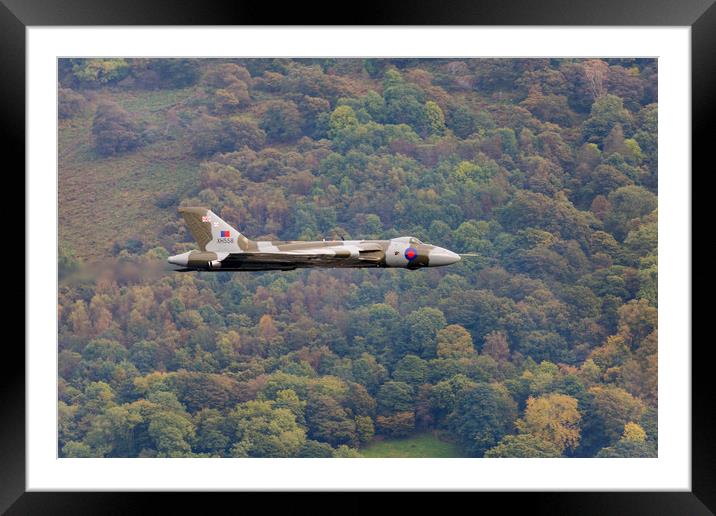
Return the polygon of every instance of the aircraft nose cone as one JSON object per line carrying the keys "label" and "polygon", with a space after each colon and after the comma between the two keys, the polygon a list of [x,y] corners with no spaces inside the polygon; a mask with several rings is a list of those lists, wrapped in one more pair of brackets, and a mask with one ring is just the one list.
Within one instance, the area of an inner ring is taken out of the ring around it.
{"label": "aircraft nose cone", "polygon": [[188,262],[188,257],[189,253],[182,253],[184,254],[174,255],[176,256],[171,256],[167,259],[168,263],[175,265],[183,266],[187,266]]}
{"label": "aircraft nose cone", "polygon": [[453,252],[443,248],[435,247],[429,254],[429,266],[439,266],[450,265],[455,263],[461,260],[461,257],[457,254]]}

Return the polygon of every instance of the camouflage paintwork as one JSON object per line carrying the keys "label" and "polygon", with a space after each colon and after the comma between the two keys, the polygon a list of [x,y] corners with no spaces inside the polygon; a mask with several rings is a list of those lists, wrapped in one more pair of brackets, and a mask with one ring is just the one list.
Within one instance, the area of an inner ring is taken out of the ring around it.
{"label": "camouflage paintwork", "polygon": [[210,210],[199,207],[183,207],[179,209],[190,231],[199,245],[199,251],[193,251],[169,257],[169,263],[185,267],[181,270],[257,271],[264,270],[291,270],[301,267],[336,267],[340,268],[393,267],[412,269],[453,264],[460,260],[460,256],[446,249],[424,243],[413,237],[401,237],[388,240],[334,240],[312,241],[253,241],[229,225]]}

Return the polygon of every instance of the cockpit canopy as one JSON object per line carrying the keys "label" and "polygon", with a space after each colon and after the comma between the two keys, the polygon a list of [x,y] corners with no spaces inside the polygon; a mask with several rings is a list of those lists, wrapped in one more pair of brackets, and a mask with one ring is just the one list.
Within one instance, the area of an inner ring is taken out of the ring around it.
{"label": "cockpit canopy", "polygon": [[423,244],[423,242],[416,238],[411,236],[402,236],[404,237],[399,237],[394,239],[395,241],[404,242],[413,245],[418,245]]}

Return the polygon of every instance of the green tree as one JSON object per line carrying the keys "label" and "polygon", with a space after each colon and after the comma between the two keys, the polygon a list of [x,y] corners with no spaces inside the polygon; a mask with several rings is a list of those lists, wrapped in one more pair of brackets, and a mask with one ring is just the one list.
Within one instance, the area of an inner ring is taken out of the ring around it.
{"label": "green tree", "polygon": [[408,383],[396,381],[388,381],[381,386],[377,394],[378,412],[384,415],[396,412],[404,412],[413,410],[415,395],[413,387]]}
{"label": "green tree", "polygon": [[191,456],[191,446],[195,437],[195,429],[192,419],[173,393],[160,391],[150,394],[148,400],[160,407],[148,415],[148,433],[159,456],[166,457],[178,457]]}
{"label": "green tree", "polygon": [[194,436],[194,429],[191,420],[176,413],[165,411],[161,411],[151,416],[149,424],[149,433],[160,456],[171,457],[178,457],[190,455],[191,450],[191,446],[189,442]]}
{"label": "green tree", "polygon": [[625,425],[623,434],[619,441],[613,446],[604,448],[597,453],[597,457],[604,458],[650,458],[657,457],[657,449],[654,443],[647,440],[646,432],[637,423],[630,422]]}
{"label": "green tree", "polygon": [[167,88],[184,88],[194,84],[200,79],[200,67],[199,60],[187,58],[172,58],[168,59],[152,59],[149,65],[150,69],[154,70],[158,73],[162,85]]}
{"label": "green tree", "polygon": [[74,441],[69,441],[63,446],[62,451],[62,456],[69,458],[86,458],[97,457],[96,453],[92,451],[91,447],[85,443]]}
{"label": "green tree", "polygon": [[331,114],[329,123],[330,133],[334,136],[338,134],[339,132],[356,127],[359,123],[354,111],[350,106],[341,105],[337,107]]}
{"label": "green tree", "polygon": [[476,117],[468,108],[462,105],[459,105],[448,111],[448,116],[446,120],[447,126],[453,131],[455,135],[461,138],[466,138],[475,132],[476,126]]}
{"label": "green tree", "polygon": [[652,443],[644,442],[639,442],[620,440],[614,446],[604,448],[597,453],[596,457],[601,458],[653,458],[657,457],[657,449]]}
{"label": "green tree", "polygon": [[82,86],[96,88],[106,84],[115,83],[126,77],[130,72],[130,66],[126,59],[118,58],[113,58],[109,59],[80,59],[74,60],[72,71],[75,78]]}
{"label": "green tree", "polygon": [[531,434],[520,434],[516,435],[508,435],[502,438],[498,445],[485,451],[485,457],[492,458],[554,458],[562,456],[560,448],[551,442],[542,439]]}
{"label": "green tree", "polygon": [[159,347],[157,343],[153,341],[141,340],[133,345],[130,351],[130,357],[133,364],[144,374],[146,374],[156,369],[158,364],[156,362],[159,351]]}
{"label": "green tree", "polygon": [[445,327],[447,323],[444,314],[439,309],[432,307],[422,307],[410,313],[404,320],[404,328],[405,338],[396,344],[396,349],[400,349],[399,353],[414,353],[424,358],[432,358],[436,355],[437,333]]}
{"label": "green tree", "polygon": [[537,330],[527,333],[520,341],[519,348],[521,352],[537,361],[570,362],[568,346],[565,338],[558,333],[549,331]]}
{"label": "green tree", "polygon": [[231,454],[235,457],[291,457],[296,455],[306,442],[306,431],[297,424],[294,414],[288,408],[274,408],[273,402],[253,400],[237,405],[236,409],[230,412],[228,416],[228,423],[233,435]]}
{"label": "green tree", "polygon": [[274,401],[274,408],[287,408],[293,413],[298,423],[304,425],[305,423],[305,417],[306,401],[300,399],[296,393],[296,392],[290,389],[277,391]]}
{"label": "green tree", "polygon": [[217,454],[222,457],[230,441],[228,434],[227,436],[226,420],[220,411],[216,409],[202,409],[194,415],[196,431],[196,443],[195,447],[196,451]]}
{"label": "green tree", "polygon": [[93,419],[85,437],[85,442],[103,456],[122,457],[128,457],[135,456],[138,452],[134,438],[137,426],[144,422],[143,416],[129,405],[110,407],[102,414]]}
{"label": "green tree", "polygon": [[484,383],[480,383],[467,390],[460,392],[457,396],[454,410],[450,417],[450,428],[461,440],[467,451],[473,456],[481,457],[489,449],[497,445],[501,438],[512,430],[516,416],[516,404],[504,388]]}
{"label": "green tree", "polygon": [[628,110],[624,108],[623,99],[614,95],[608,94],[599,98],[593,103],[590,115],[585,121],[583,125],[582,130],[584,140],[588,142],[599,143],[603,141],[615,125],[619,123],[622,127],[631,128],[632,117]]}
{"label": "green tree", "polygon": [[334,456],[334,449],[327,443],[325,443],[308,439],[299,450],[296,456],[300,458],[330,458]]}
{"label": "green tree", "polygon": [[359,440],[355,421],[347,410],[340,405],[335,399],[329,396],[310,396],[306,408],[306,419],[309,430],[309,437],[319,441],[327,442],[333,446],[344,444],[355,446]]}
{"label": "green tree", "polygon": [[445,128],[445,116],[438,104],[433,101],[427,101],[425,105],[425,115],[427,119],[428,129],[430,134],[436,136],[440,136],[444,134]]}
{"label": "green tree", "polygon": [[657,199],[655,195],[642,187],[634,185],[629,185],[617,189],[609,194],[608,199],[611,205],[611,209],[607,215],[605,221],[605,226],[609,231],[613,233],[617,240],[621,240],[627,236],[629,228],[629,223],[635,219],[645,216],[657,208]]}
{"label": "green tree", "polygon": [[359,458],[363,456],[356,450],[345,445],[341,445],[334,450],[333,457],[338,458]]}
{"label": "green tree", "polygon": [[440,422],[444,421],[445,417],[453,412],[457,398],[462,393],[475,387],[478,384],[461,374],[457,374],[448,379],[439,381],[431,387],[428,396],[430,408],[436,421]]}
{"label": "green tree", "polygon": [[270,141],[281,142],[287,142],[292,141],[300,136],[302,122],[302,118],[299,110],[296,104],[292,101],[280,100],[273,100],[266,103],[262,110],[262,115],[259,125],[261,129],[265,131]]}
{"label": "green tree", "polygon": [[621,388],[612,386],[600,386],[592,386],[588,391],[594,395],[594,410],[596,415],[603,425],[605,436],[609,443],[615,443],[620,437],[626,424],[633,421],[638,420],[644,411],[644,406],[642,402]]}
{"label": "green tree", "polygon": [[393,124],[406,124],[410,126],[419,134],[425,134],[430,123],[425,107],[425,95],[421,88],[413,84],[404,82],[397,71],[390,70],[385,74],[383,95],[385,102],[386,121]]}
{"label": "green tree", "polygon": [[375,432],[375,429],[373,421],[369,416],[357,416],[355,422],[356,420],[356,429],[358,437],[360,443],[366,443],[372,440]]}
{"label": "green tree", "polygon": [[364,343],[372,354],[376,355],[390,351],[392,346],[399,339],[401,327],[399,313],[392,307],[383,303],[378,303],[366,308],[359,309],[351,319],[348,333],[355,343]]}
{"label": "green tree", "polygon": [[387,370],[382,364],[378,363],[374,356],[364,352],[361,356],[354,360],[352,364],[353,368],[353,375],[356,381],[365,386],[368,391],[374,394],[387,377]]}
{"label": "green tree", "polygon": [[418,385],[427,382],[428,365],[426,361],[414,355],[406,355],[396,363],[395,368],[392,375],[394,379],[399,382],[403,382],[414,385]]}

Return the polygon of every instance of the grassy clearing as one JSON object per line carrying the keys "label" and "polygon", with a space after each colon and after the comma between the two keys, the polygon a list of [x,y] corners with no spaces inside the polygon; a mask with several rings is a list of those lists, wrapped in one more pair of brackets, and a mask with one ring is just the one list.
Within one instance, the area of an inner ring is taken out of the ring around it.
{"label": "grassy clearing", "polygon": [[[61,122],[58,134],[59,171],[59,241],[74,250],[78,257],[85,259],[101,258],[109,254],[113,241],[136,237],[150,243],[156,242],[158,230],[176,217],[174,208],[160,209],[154,203],[159,194],[173,193],[180,196],[195,186],[200,162],[188,153],[181,141],[161,140],[124,155],[104,158],[94,153],[91,142],[92,109],[88,109],[84,116]],[[115,92],[102,96],[116,101],[138,116],[161,126],[167,109],[191,95],[192,90],[162,90],[138,93]]]}
{"label": "grassy clearing", "polygon": [[145,120],[151,115],[158,117],[153,121],[162,120],[166,111],[170,108],[185,101],[196,93],[196,87],[172,90],[153,90],[149,91],[139,90],[123,91],[111,95],[112,99],[117,102],[128,111],[143,117]]}
{"label": "grassy clearing", "polygon": [[370,458],[446,458],[463,457],[465,456],[457,445],[440,440],[431,433],[425,433],[403,438],[374,441],[361,450],[361,454],[365,457]]}

